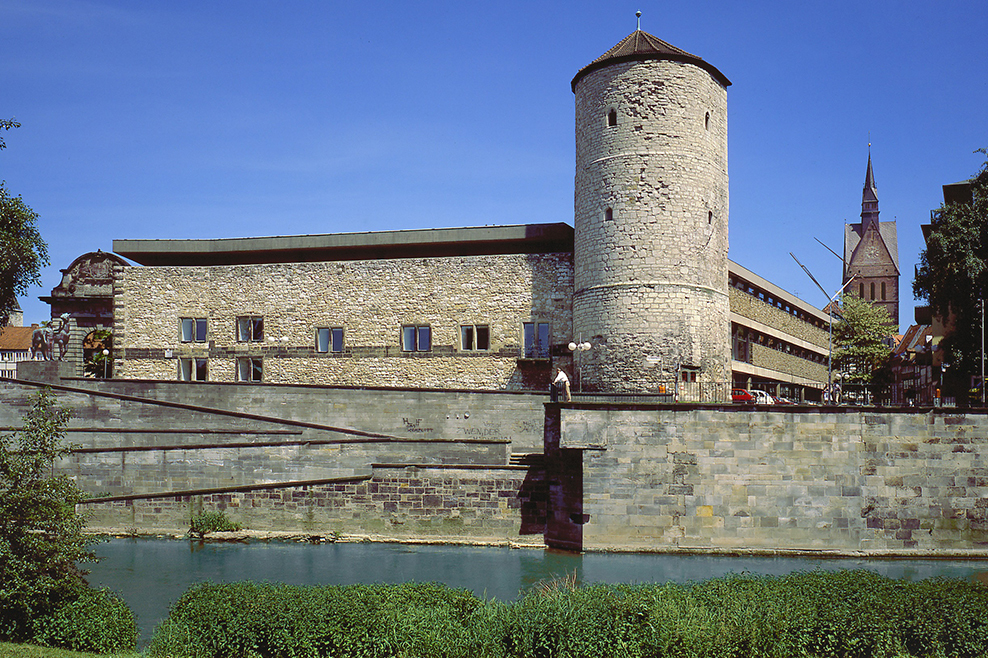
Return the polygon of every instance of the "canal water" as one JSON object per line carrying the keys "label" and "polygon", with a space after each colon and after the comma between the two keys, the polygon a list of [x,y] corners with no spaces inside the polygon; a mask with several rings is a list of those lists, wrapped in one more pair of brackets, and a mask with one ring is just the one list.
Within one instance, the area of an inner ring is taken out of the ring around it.
{"label": "canal water", "polygon": [[542,580],[575,575],[579,583],[658,583],[672,581],[680,583],[738,573],[782,575],[796,571],[819,569],[832,570],[865,568],[893,578],[917,580],[938,576],[971,579],[988,572],[988,560],[884,560],[636,554],[575,554],[529,549],[363,543],[305,544],[285,542],[215,543],[157,539],[113,539],[94,548],[101,561],[90,567],[89,582],[95,586],[105,586],[119,593],[136,613],[141,632],[140,646],[146,645],[156,625],[167,616],[168,609],[190,586],[202,582],[231,582],[245,580],[294,584],[328,584],[436,582],[471,590],[480,597],[511,601]]}

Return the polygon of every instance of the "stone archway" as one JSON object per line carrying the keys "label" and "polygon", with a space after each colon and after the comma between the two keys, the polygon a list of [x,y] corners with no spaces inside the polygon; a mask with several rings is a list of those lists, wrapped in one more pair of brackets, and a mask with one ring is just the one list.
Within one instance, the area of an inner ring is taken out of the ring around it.
{"label": "stone archway", "polygon": [[[82,354],[85,376],[97,378],[112,378],[112,333],[107,329],[93,329],[82,340]],[[104,351],[109,353],[104,355]]]}

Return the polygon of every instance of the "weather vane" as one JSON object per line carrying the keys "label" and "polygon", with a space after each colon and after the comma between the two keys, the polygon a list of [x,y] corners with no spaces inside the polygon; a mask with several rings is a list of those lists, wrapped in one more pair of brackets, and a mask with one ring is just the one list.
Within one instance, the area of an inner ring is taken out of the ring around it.
{"label": "weather vane", "polygon": [[642,13],[639,9],[639,11],[636,11],[637,23],[637,30],[640,31],[640,20]]}

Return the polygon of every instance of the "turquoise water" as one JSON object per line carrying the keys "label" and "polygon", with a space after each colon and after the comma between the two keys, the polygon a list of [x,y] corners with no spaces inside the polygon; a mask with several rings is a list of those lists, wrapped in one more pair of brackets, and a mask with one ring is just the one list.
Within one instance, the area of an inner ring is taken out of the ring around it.
{"label": "turquoise water", "polygon": [[211,543],[156,539],[114,539],[95,548],[102,561],[90,567],[89,583],[119,592],[138,616],[142,646],[147,643],[155,626],[167,615],[168,607],[195,583],[249,580],[295,584],[330,584],[424,582],[437,582],[474,591],[478,596],[510,601],[541,580],[575,574],[580,583],[627,583],[684,582],[744,572],[777,575],[818,568],[829,570],[866,568],[890,577],[915,580],[941,576],[969,579],[988,571],[988,560],[883,560],[635,554],[576,554],[529,549],[360,543],[304,544],[283,542]]}

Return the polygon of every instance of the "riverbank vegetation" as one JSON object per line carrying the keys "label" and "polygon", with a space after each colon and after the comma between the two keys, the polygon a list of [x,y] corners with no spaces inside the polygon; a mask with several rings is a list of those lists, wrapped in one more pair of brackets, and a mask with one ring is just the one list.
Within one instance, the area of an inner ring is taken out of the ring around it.
{"label": "riverbank vegetation", "polygon": [[889,579],[867,571],[812,572],[781,577],[737,575],[690,584],[577,586],[565,581],[553,586],[536,588],[512,604],[481,600],[469,592],[434,584],[368,585],[305,587],[254,583],[206,584],[193,587],[179,600],[154,635],[148,653],[152,656],[238,657],[243,656],[292,656],[523,657],[527,658],[628,656],[737,657],[789,657],[798,656],[853,658],[911,656],[979,657],[988,654],[988,589],[979,584],[941,578],[913,583]]}
{"label": "riverbank vegetation", "polygon": [[0,641],[26,642],[86,651],[108,652],[135,648],[138,631],[133,614],[121,599],[109,591],[89,588],[79,564],[96,561],[88,547],[95,539],[82,533],[85,520],[75,509],[84,496],[68,476],[52,474],[54,461],[69,452],[62,442],[69,412],[57,405],[51,393],[44,389],[35,397],[22,429],[11,435],[0,435]]}

